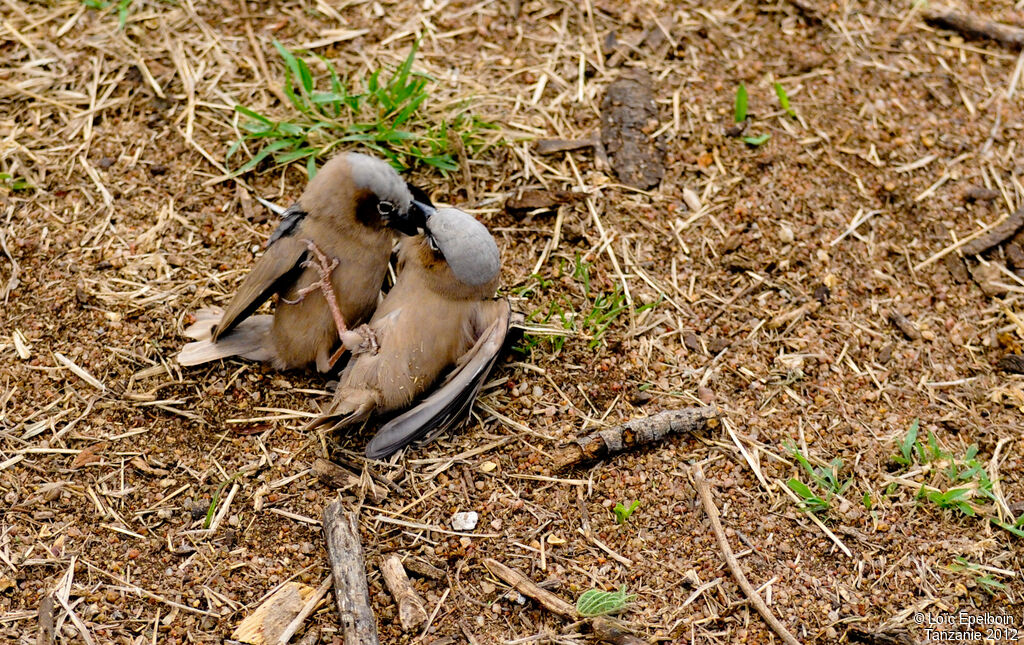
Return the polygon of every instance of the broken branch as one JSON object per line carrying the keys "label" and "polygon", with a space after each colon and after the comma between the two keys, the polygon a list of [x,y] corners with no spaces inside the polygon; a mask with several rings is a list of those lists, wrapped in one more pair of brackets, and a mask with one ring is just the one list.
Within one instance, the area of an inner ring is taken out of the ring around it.
{"label": "broken branch", "polygon": [[333,582],[344,642],[363,645],[378,645],[376,622],[370,604],[364,557],[357,526],[357,513],[345,513],[340,500],[332,503],[325,508],[323,516],[323,527],[327,551],[333,575]]}
{"label": "broken branch", "polygon": [[988,38],[1002,43],[1019,47],[1024,46],[1024,29],[999,23],[972,15],[959,12],[947,7],[933,7],[926,11],[924,18],[928,24],[941,28],[953,30],[967,37],[982,38]]}
{"label": "broken branch", "polygon": [[562,469],[585,462],[597,460],[641,446],[654,443],[661,440],[670,434],[684,432],[696,432],[703,429],[719,416],[716,406],[704,407],[665,411],[651,416],[632,420],[616,427],[599,431],[578,439],[554,451],[555,468]]}
{"label": "broken branch", "polygon": [[484,562],[485,567],[493,574],[510,585],[517,591],[533,599],[550,611],[566,618],[574,619],[578,616],[575,608],[570,604],[552,593],[545,590],[540,587],[524,574],[505,565],[498,561],[488,557]]}
{"label": "broken branch", "polygon": [[380,567],[382,575],[389,591],[395,599],[399,609],[399,620],[403,630],[407,632],[414,630],[426,620],[427,616],[422,599],[413,587],[399,558],[393,555],[382,561]]}

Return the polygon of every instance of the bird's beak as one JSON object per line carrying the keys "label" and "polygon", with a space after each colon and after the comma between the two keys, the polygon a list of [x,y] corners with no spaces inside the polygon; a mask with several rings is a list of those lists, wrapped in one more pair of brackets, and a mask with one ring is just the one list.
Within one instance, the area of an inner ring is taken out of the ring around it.
{"label": "bird's beak", "polygon": [[426,229],[427,220],[436,213],[436,209],[433,205],[417,200],[413,200],[407,217],[401,226],[396,227],[399,231],[407,235],[413,236]]}

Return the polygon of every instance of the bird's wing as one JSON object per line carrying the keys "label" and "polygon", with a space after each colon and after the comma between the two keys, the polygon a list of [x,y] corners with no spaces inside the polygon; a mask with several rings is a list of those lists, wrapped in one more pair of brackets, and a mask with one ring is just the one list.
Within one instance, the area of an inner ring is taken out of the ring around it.
{"label": "bird's wing", "polygon": [[474,345],[460,361],[459,365],[435,391],[414,407],[385,424],[367,445],[366,456],[373,459],[383,459],[416,440],[434,436],[448,430],[460,422],[471,406],[498,357],[508,331],[510,319],[510,308],[507,300],[500,300],[493,309],[492,320],[482,326],[484,331]]}
{"label": "bird's wing", "polygon": [[[302,269],[302,264],[308,252],[306,243],[293,235],[286,234],[276,238],[272,237],[273,241],[240,286],[225,311],[220,323],[213,329],[212,336],[213,341],[226,334],[263,304],[273,293],[281,291],[297,278]],[[290,227],[294,227],[294,223],[286,222]]]}

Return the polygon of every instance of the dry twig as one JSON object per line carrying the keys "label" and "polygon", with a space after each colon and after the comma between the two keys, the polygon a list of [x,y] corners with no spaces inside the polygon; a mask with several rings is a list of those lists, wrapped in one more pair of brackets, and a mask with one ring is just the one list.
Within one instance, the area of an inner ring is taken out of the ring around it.
{"label": "dry twig", "polygon": [[661,440],[670,434],[685,432],[696,432],[702,430],[716,420],[720,413],[714,405],[705,407],[666,411],[647,417],[632,420],[622,425],[596,432],[577,439],[554,452],[554,464],[556,468],[561,469],[587,462],[602,459],[633,448],[654,443]]}
{"label": "dry twig", "polygon": [[953,30],[967,37],[988,38],[1011,46],[1024,47],[1024,29],[1000,23],[957,11],[947,7],[932,7],[925,12],[924,17],[926,22],[936,27]]}
{"label": "dry twig", "polygon": [[538,586],[524,574],[492,558],[485,558],[484,564],[490,572],[510,585],[517,591],[535,600],[550,611],[566,618],[574,619],[578,616],[574,607],[564,600]]}
{"label": "dry twig", "polygon": [[705,478],[701,467],[697,464],[692,470],[693,479],[703,505],[708,516],[723,556],[734,578],[747,598],[776,634],[788,645],[800,645],[799,641],[780,623],[757,593],[746,577],[729,544],[719,518],[718,510],[712,498],[710,487]]}
{"label": "dry twig", "polygon": [[333,574],[333,580],[342,631],[346,643],[365,645],[377,645],[378,641],[375,618],[371,608],[363,552],[358,530],[356,513],[346,513],[340,500],[327,505],[323,514],[323,527],[327,551]]}
{"label": "dry twig", "polygon": [[380,569],[388,589],[394,597],[399,609],[399,620],[404,631],[408,632],[414,630],[426,620],[427,616],[423,600],[411,584],[400,559],[396,556],[392,555],[381,562]]}

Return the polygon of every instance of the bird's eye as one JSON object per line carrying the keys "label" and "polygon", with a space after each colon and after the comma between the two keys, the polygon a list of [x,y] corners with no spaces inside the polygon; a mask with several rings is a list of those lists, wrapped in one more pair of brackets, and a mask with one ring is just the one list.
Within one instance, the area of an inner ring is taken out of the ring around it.
{"label": "bird's eye", "polygon": [[396,211],[396,207],[392,202],[384,200],[378,201],[377,209],[379,214],[384,217],[388,217],[394,215]]}

